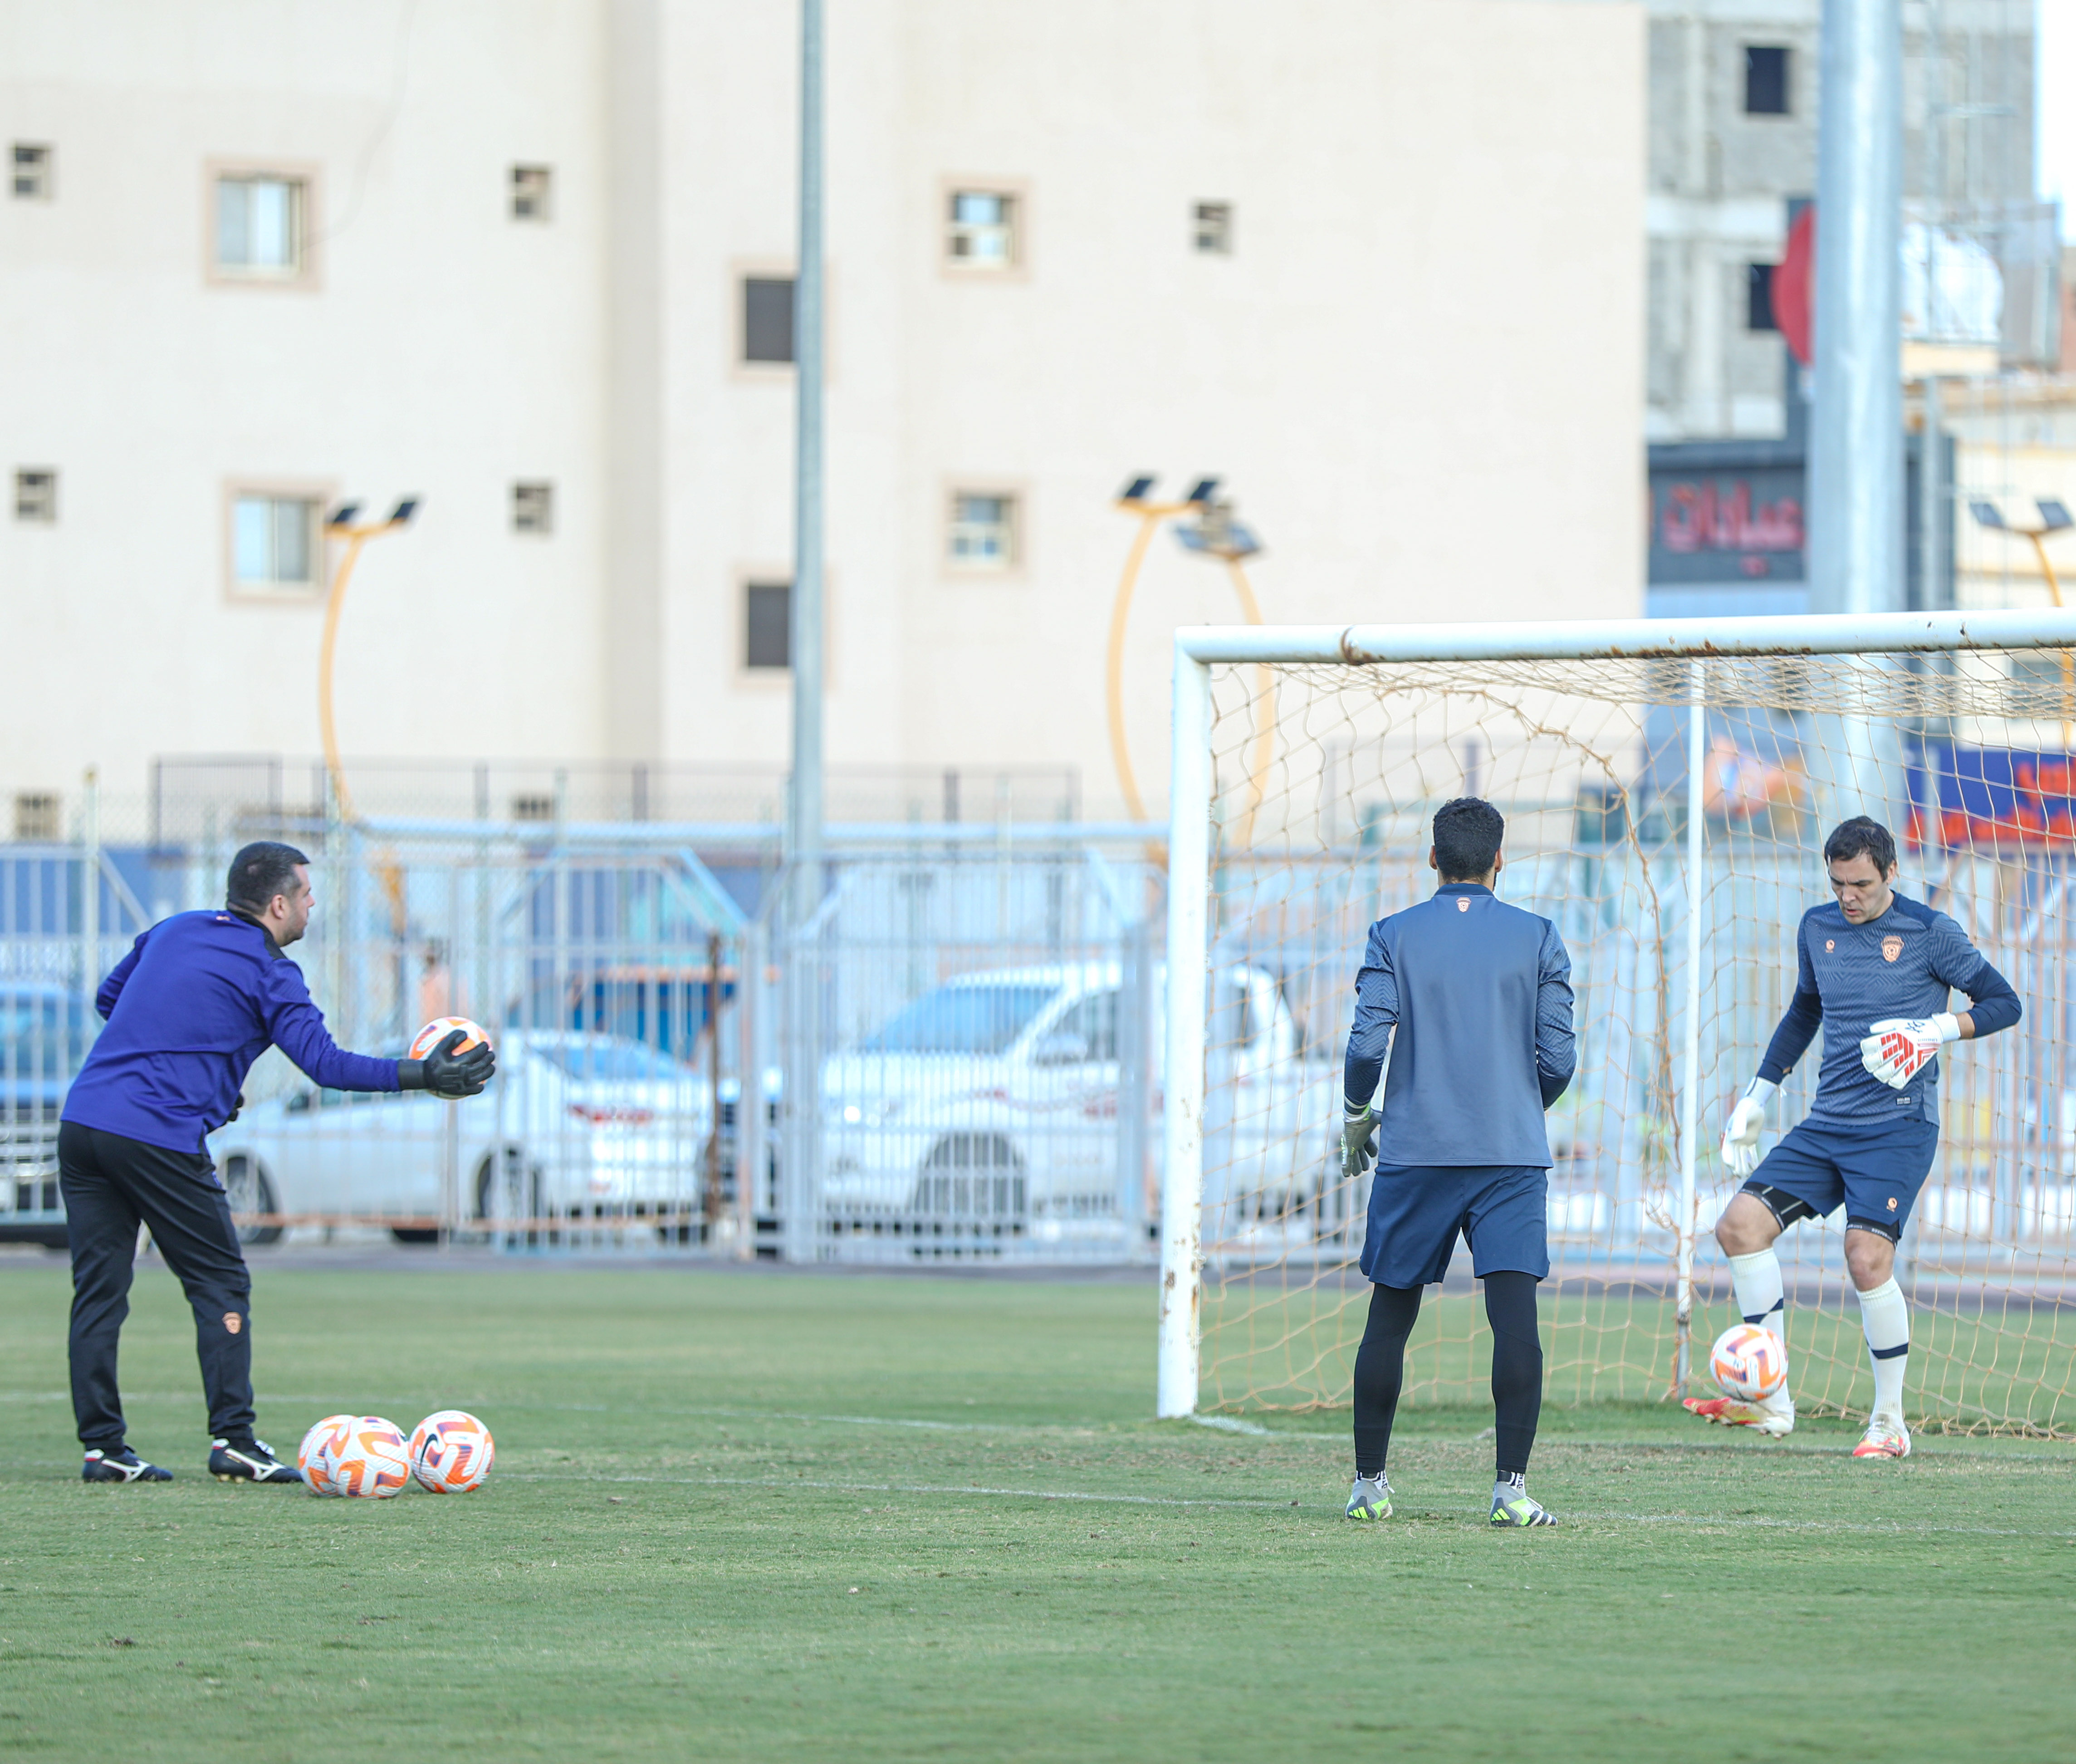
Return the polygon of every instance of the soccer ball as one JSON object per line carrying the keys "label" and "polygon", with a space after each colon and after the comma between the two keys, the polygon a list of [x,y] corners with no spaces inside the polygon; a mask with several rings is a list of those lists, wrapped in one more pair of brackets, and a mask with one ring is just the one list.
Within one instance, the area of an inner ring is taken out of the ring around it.
{"label": "soccer ball", "polygon": [[1725,1330],[1717,1340],[1710,1353],[1709,1367],[1713,1379],[1725,1395],[1739,1401],[1756,1401],[1771,1397],[1783,1387],[1787,1376],[1787,1358],[1783,1341],[1775,1332],[1758,1325],[1742,1322]]}
{"label": "soccer ball", "polygon": [[380,1417],[349,1417],[338,1439],[328,1451],[332,1491],[345,1496],[385,1498],[401,1493],[411,1480],[409,1444],[395,1425]]}
{"label": "soccer ball", "polygon": [[351,1415],[341,1414],[327,1417],[313,1425],[305,1434],[297,1454],[297,1467],[307,1485],[314,1494],[330,1495],[339,1492],[333,1481],[333,1457],[355,1420]]}
{"label": "soccer ball", "polygon": [[461,1410],[445,1409],[428,1415],[414,1430],[409,1442],[410,1471],[421,1488],[435,1493],[466,1492],[477,1488],[488,1477],[495,1461],[495,1445],[491,1432],[478,1417]]}
{"label": "soccer ball", "polygon": [[465,1037],[455,1051],[464,1052],[480,1044],[488,1044],[490,1040],[485,1029],[471,1019],[458,1016],[444,1016],[428,1023],[417,1032],[409,1044],[407,1057],[422,1060],[448,1036],[456,1030],[464,1031]]}

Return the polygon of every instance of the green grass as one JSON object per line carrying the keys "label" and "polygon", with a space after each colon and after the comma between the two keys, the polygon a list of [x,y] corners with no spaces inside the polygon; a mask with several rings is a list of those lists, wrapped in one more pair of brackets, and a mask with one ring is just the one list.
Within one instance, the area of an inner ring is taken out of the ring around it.
{"label": "green grass", "polygon": [[1265,1436],[1150,1422],[1152,1286],[667,1272],[260,1273],[254,1310],[263,1433],[287,1447],[318,1415],[348,1406],[409,1424],[437,1405],[474,1408],[497,1432],[499,1470],[477,1496],[351,1503],[212,1483],[195,1473],[205,1447],[186,1313],[163,1272],[140,1275],[123,1363],[135,1443],[181,1473],[169,1488],[83,1487],[64,1390],[63,1270],[13,1257],[0,1266],[0,1754],[181,1759],[463,1749],[473,1757],[871,1759],[1713,1758],[2044,1758],[2076,1745],[2066,1665],[2076,1635],[2076,1495],[2068,1446],[1930,1439],[1908,1463],[1855,1464],[1835,1422],[1771,1448],[1642,1405],[1552,1409],[1531,1483],[1566,1523],[1545,1534],[1488,1534],[1488,1410],[1430,1407],[1407,1416],[1393,1456],[1401,1515],[1376,1529],[1341,1521],[1349,1455],[1339,1415],[1277,1421]]}

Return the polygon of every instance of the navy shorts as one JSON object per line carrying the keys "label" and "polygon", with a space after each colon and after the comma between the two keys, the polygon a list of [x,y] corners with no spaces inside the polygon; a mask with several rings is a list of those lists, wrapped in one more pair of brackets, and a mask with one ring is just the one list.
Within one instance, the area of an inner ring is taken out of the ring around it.
{"label": "navy shorts", "polygon": [[1367,1233],[1360,1259],[1361,1272],[1373,1283],[1397,1288],[1419,1287],[1443,1280],[1460,1234],[1472,1246],[1476,1276],[1513,1270],[1544,1278],[1550,1272],[1547,1243],[1548,1172],[1546,1168],[1522,1166],[1395,1166],[1380,1164],[1375,1170],[1369,1198]]}
{"label": "navy shorts", "polygon": [[1783,1138],[1742,1187],[1771,1208],[1783,1228],[1806,1218],[1826,1216],[1844,1203],[1847,1226],[1877,1232],[1897,1240],[1933,1161],[1938,1139],[1937,1123],[1913,1119],[1857,1127],[1831,1126],[1806,1119]]}

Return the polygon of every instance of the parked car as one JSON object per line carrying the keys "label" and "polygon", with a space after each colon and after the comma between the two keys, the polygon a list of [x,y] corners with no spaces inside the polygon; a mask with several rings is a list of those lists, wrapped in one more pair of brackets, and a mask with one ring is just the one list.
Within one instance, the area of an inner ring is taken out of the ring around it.
{"label": "parked car", "polygon": [[[347,1093],[309,1086],[247,1108],[208,1141],[236,1213],[388,1221],[400,1242],[434,1242],[445,1218],[474,1221],[612,1218],[677,1231],[700,1207],[713,1107],[705,1079],[688,1065],[626,1037],[576,1031],[514,1031],[497,1040],[498,1077],[484,1095],[450,1103],[424,1093]],[[280,1238],[279,1223],[243,1226],[245,1241],[263,1244]]]}
{"label": "parked car", "polygon": [[69,1083],[85,1056],[91,1022],[85,1004],[68,989],[54,984],[17,982],[0,984],[0,1242],[38,1243],[55,1249],[68,1247],[58,1184],[57,1139],[60,1113]]}
{"label": "parked car", "polygon": [[[1128,1168],[1127,1146],[1144,1146],[1149,1172],[1159,1166],[1164,973],[1156,967],[1146,1007],[1142,1073],[1120,1059],[1119,1026],[1130,1022],[1122,964],[1102,961],[997,969],[959,975],[925,992],[823,1066],[824,1195],[831,1212],[859,1229],[900,1215],[921,1233],[949,1224],[1056,1241],[1110,1231],[1146,1203],[1133,1190],[1148,1173]],[[1335,1073],[1305,1054],[1277,978],[1263,969],[1234,965],[1212,975],[1213,1116],[1206,1120],[1206,1236],[1231,1236],[1244,1219],[1285,1216],[1322,1191],[1335,1119]],[[1137,1134],[1127,1119],[1135,1096],[1145,1113]]]}

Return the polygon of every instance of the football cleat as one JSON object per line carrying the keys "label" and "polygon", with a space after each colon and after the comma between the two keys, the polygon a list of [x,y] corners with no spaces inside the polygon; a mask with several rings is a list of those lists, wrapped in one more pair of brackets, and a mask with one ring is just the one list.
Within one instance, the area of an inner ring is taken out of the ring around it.
{"label": "football cleat", "polygon": [[1852,1455],[1856,1459],[1890,1458],[1899,1459],[1909,1456],[1912,1449],[1909,1430],[1899,1416],[1877,1413],[1871,1416],[1861,1442],[1854,1447]]}
{"label": "football cleat", "polygon": [[1381,1475],[1374,1478],[1355,1477],[1345,1515],[1349,1519],[1362,1521],[1383,1520],[1390,1517],[1393,1510],[1389,1486],[1385,1477]]}
{"label": "football cleat", "polygon": [[1794,1430],[1795,1414],[1792,1399],[1784,1390],[1770,1398],[1750,1402],[1725,1397],[1709,1399],[1684,1398],[1683,1406],[1701,1419],[1728,1426],[1750,1428],[1768,1438],[1784,1438]]}
{"label": "football cleat", "polygon": [[210,1473],[220,1481],[304,1485],[302,1476],[293,1466],[277,1462],[266,1442],[250,1438],[235,1442],[226,1438],[214,1439],[208,1463]]}
{"label": "football cleat", "polygon": [[1505,1498],[1495,1494],[1488,1522],[1493,1529],[1515,1529],[1556,1525],[1555,1517],[1523,1490]]}
{"label": "football cleat", "polygon": [[81,1480],[89,1483],[118,1483],[162,1482],[172,1480],[172,1472],[139,1459],[127,1444],[113,1451],[90,1450],[85,1453],[81,1471]]}

